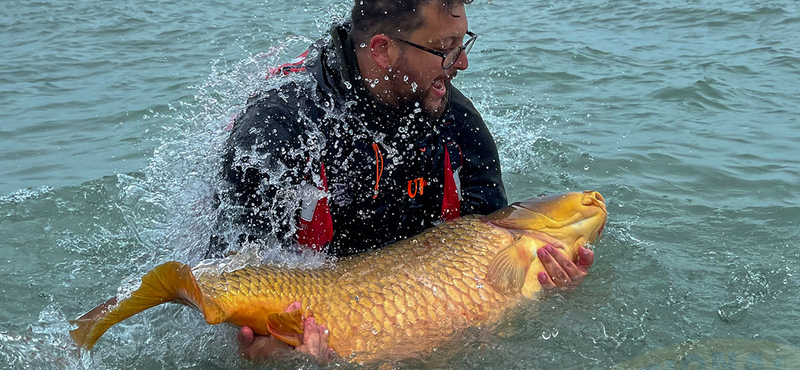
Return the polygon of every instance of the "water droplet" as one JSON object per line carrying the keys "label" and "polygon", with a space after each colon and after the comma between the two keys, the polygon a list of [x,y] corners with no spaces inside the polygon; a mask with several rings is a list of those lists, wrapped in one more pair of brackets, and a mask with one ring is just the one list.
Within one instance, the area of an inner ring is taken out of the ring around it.
{"label": "water droplet", "polygon": [[415,92],[418,90],[418,84],[417,84],[414,82],[411,83],[412,91]]}
{"label": "water droplet", "polygon": [[375,335],[377,335],[378,334],[378,330],[375,328],[372,329],[372,334]]}

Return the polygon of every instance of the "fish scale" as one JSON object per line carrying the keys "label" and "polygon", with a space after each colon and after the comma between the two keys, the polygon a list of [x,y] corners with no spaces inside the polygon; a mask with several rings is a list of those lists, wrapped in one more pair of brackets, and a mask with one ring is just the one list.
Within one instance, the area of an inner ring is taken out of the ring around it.
{"label": "fish scale", "polygon": [[[73,322],[79,325],[71,334],[78,344],[90,348],[110,326],[150,307],[169,301],[185,304],[197,308],[209,324],[224,322],[253,328],[256,333],[274,335],[292,345],[302,344],[302,318],[312,316],[329,330],[328,345],[347,359],[358,362],[399,359],[427,351],[439,341],[467,327],[494,323],[506,309],[531,298],[541,287],[536,276],[544,268],[536,257],[536,250],[549,244],[575,258],[578,247],[597,239],[606,222],[607,212],[600,193],[588,191],[519,202],[490,215],[467,217],[440,224],[415,237],[393,244],[382,249],[339,260],[314,269],[286,268],[272,265],[252,266],[220,273],[202,267],[193,271],[189,266],[173,261],[158,266],[144,276],[140,288],[118,304],[110,300]],[[291,313],[283,312],[292,302],[300,302],[302,309]]]}

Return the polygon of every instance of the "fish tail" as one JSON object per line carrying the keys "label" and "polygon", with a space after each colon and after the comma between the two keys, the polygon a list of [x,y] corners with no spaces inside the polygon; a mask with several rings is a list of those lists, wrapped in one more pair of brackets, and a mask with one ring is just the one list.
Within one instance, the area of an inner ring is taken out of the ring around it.
{"label": "fish tail", "polygon": [[116,298],[111,299],[70,323],[77,325],[76,329],[70,331],[70,335],[79,347],[92,348],[100,337],[112,326],[138,313],[163,303],[174,302],[196,308],[205,315],[204,301],[202,293],[189,266],[176,261],[172,261],[157,266],[143,277],[141,286],[128,297],[122,300],[117,304]]}

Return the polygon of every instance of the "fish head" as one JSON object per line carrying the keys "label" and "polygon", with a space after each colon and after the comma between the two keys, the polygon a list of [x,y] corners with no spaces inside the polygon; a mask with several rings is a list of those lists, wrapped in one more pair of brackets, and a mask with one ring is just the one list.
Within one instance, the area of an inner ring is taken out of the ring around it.
{"label": "fish head", "polygon": [[505,208],[484,217],[486,222],[506,229],[516,236],[528,236],[562,250],[566,255],[574,257],[579,247],[598,240],[605,226],[608,215],[604,199],[600,193],[595,191],[585,191],[554,195],[533,197],[523,201],[514,203]]}

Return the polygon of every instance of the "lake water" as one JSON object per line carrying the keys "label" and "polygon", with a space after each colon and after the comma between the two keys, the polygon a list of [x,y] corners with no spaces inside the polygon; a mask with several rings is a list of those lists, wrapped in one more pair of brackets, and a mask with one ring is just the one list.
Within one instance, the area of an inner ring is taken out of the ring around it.
{"label": "lake water", "polygon": [[[498,142],[511,201],[538,194],[590,189],[603,193],[611,216],[603,240],[595,246],[597,261],[581,286],[572,292],[544,294],[541,301],[509,316],[498,328],[473,331],[447,351],[456,353],[446,361],[435,356],[396,364],[395,368],[512,369],[604,369],[660,348],[684,344],[674,357],[681,358],[694,344],[713,339],[750,339],[790,346],[800,346],[800,250],[800,36],[800,5],[793,0],[534,1],[479,0],[467,7],[471,30],[481,35],[470,55],[470,67],[454,82],[476,103]],[[81,1],[4,1],[0,11],[0,338],[0,369],[231,369],[256,367],[238,358],[233,344],[236,330],[230,326],[208,327],[196,313],[170,304],[135,317],[107,333],[93,352],[79,356],[67,334],[69,320],[129,286],[154,265],[172,259],[196,262],[207,235],[209,194],[213,193],[217,151],[226,126],[269,65],[291,60],[349,9],[348,2],[215,1],[165,2],[151,0]],[[315,368],[296,357],[269,366]],[[800,364],[783,362],[783,369],[800,368]]]}

